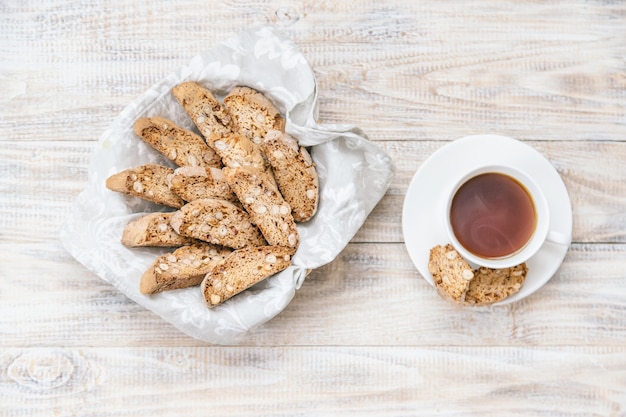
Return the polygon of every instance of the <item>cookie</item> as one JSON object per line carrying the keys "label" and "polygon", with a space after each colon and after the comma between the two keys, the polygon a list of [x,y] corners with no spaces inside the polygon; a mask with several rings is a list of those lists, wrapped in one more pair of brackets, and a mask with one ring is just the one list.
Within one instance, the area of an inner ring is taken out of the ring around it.
{"label": "cookie", "polygon": [[210,91],[198,83],[193,81],[188,81],[179,84],[172,88],[171,93],[189,116],[205,139],[210,147],[212,142],[211,138],[223,136],[232,132],[231,126],[232,124],[231,116],[227,113],[223,106],[214,96]]}
{"label": "cookie", "polygon": [[260,145],[262,140],[270,130],[277,130],[284,131],[285,125],[285,121],[276,107],[265,95],[258,91],[245,86],[239,86],[232,89],[224,99],[224,106],[231,117],[234,130],[244,135],[254,143]]}
{"label": "cookie", "polygon": [[154,117],[150,118],[141,118],[136,121],[134,125],[134,130],[135,134],[163,155],[179,166],[197,166],[216,167],[218,168],[222,166],[221,158],[216,154],[214,150],[207,145],[202,137],[191,131],[185,129],[177,125],[172,121],[162,117]]}
{"label": "cookie", "polygon": [[173,214],[170,223],[173,229],[179,234],[201,240],[210,243],[237,249],[249,246],[264,246],[266,242],[259,230],[252,222],[250,216],[243,210],[227,200],[207,199],[196,200],[186,204],[178,211]]}
{"label": "cookie", "polygon": [[319,196],[319,184],[318,175],[314,164],[306,148],[300,146],[295,138],[283,132],[271,129],[263,139],[261,147],[270,163],[276,183],[286,202],[291,206],[294,219],[298,222],[305,222],[311,219],[317,211]]}
{"label": "cookie", "polygon": [[220,304],[255,284],[287,268],[291,263],[290,252],[289,248],[274,246],[264,246],[260,247],[249,247],[235,251],[213,268],[202,281],[201,288],[203,295],[208,307],[214,307]]}
{"label": "cookie", "polygon": [[234,168],[244,166],[249,166],[259,170],[266,170],[267,166],[260,147],[256,146],[246,137],[239,133],[230,133],[217,138],[213,138],[212,146],[221,158],[224,166]]}
{"label": "cookie", "polygon": [[174,170],[173,174],[169,179],[169,186],[172,191],[184,200],[188,202],[205,198],[213,198],[227,200],[233,202],[238,202],[237,198],[230,188],[221,170],[221,169],[210,167],[180,167]]}
{"label": "cookie", "polygon": [[269,245],[288,247],[295,253],[299,242],[299,237],[296,225],[291,212],[291,207],[286,203],[269,174],[249,167],[230,168],[224,167],[223,172],[229,184],[250,216],[253,223],[257,225]]}
{"label": "cookie", "polygon": [[159,256],[143,274],[140,283],[140,293],[145,294],[152,294],[165,291],[184,288],[199,285],[207,273],[232,253],[232,249],[217,246],[206,243],[198,243],[181,247],[170,253]]}
{"label": "cookie", "polygon": [[168,184],[168,177],[172,175],[174,170],[168,167],[155,164],[148,164],[124,170],[109,177],[106,181],[106,187],[110,190],[137,197],[159,204],[175,208],[179,208],[184,205],[184,201],[177,195],[170,190]]}
{"label": "cookie", "polygon": [[459,254],[450,244],[444,246],[438,245],[430,249],[428,268],[431,274],[438,293],[445,299],[457,304],[463,304],[465,300],[465,296],[471,281],[475,275],[472,267]]}
{"label": "cookie", "polygon": [[127,224],[124,229],[121,241],[125,246],[132,247],[177,247],[194,243],[194,239],[180,235],[170,226],[170,220],[173,213],[169,212],[164,213],[160,212],[146,214],[145,215]]}
{"label": "cookie", "polygon": [[480,306],[492,304],[503,300],[518,292],[523,287],[528,270],[528,266],[524,263],[510,268],[494,269],[485,267],[481,267],[474,273],[475,277],[470,281],[468,289],[466,293],[464,302],[468,305]]}

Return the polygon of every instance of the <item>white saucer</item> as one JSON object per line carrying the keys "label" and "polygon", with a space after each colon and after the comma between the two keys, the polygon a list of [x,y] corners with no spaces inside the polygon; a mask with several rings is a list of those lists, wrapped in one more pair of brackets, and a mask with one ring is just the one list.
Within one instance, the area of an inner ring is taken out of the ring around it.
{"label": "white saucer", "polygon": [[[475,167],[486,163],[508,165],[528,172],[543,190],[548,199],[551,215],[551,230],[558,232],[571,238],[572,228],[572,209],[567,189],[558,173],[547,159],[533,148],[517,140],[505,136],[489,135],[476,135],[459,139],[441,148],[430,156],[416,172],[408,188],[403,205],[402,222],[404,239],[410,258],[420,273],[430,284],[434,285],[432,277],[428,270],[429,251],[433,246],[449,243],[443,223],[446,197],[443,192],[447,184],[460,173],[472,170]],[[493,305],[502,305],[523,299],[543,286],[556,272],[566,255],[569,245],[562,245],[546,242],[534,256],[527,261],[528,273],[524,284],[520,291],[508,298]]]}

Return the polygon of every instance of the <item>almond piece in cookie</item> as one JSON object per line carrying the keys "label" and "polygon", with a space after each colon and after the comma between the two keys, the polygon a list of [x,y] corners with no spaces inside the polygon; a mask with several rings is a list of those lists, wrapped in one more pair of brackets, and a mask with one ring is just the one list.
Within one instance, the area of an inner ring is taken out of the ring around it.
{"label": "almond piece in cookie", "polygon": [[180,235],[174,231],[170,224],[170,220],[173,213],[169,212],[166,213],[158,212],[145,215],[127,224],[124,229],[121,241],[125,246],[132,247],[177,247],[194,243],[194,239]]}
{"label": "almond piece in cookie", "polygon": [[271,130],[277,130],[284,131],[285,125],[285,121],[281,116],[279,111],[275,106],[265,95],[258,91],[245,86],[239,86],[232,89],[224,99],[224,106],[232,118],[234,130],[244,135],[254,143],[260,145],[263,137]]}
{"label": "almond piece in cookie", "polygon": [[431,248],[428,266],[429,271],[433,278],[438,294],[443,298],[457,304],[462,304],[465,300],[465,296],[471,282],[474,278],[475,274],[472,267],[460,255],[450,244],[444,246],[440,245]]}
{"label": "almond piece in cookie", "polygon": [[503,300],[518,292],[524,284],[528,269],[527,264],[524,263],[510,268],[494,269],[485,267],[481,267],[475,272],[475,277],[470,283],[464,299],[466,305],[480,306],[492,304]]}
{"label": "almond piece in cookie", "polygon": [[155,164],[148,164],[124,170],[109,177],[106,181],[106,187],[110,190],[138,197],[159,204],[175,208],[179,208],[183,206],[184,202],[181,198],[170,190],[168,184],[168,177],[172,175],[174,170],[168,167]]}
{"label": "almond piece in cookie", "polygon": [[318,175],[314,164],[307,150],[299,145],[296,139],[287,134],[277,130],[270,130],[264,138],[261,146],[271,166],[278,187],[286,202],[291,206],[294,219],[298,222],[305,222],[311,219],[317,210],[319,197],[319,184]]}
{"label": "almond piece in cookie", "polygon": [[235,193],[253,221],[258,227],[269,244],[291,248],[293,254],[298,247],[299,237],[296,225],[289,205],[278,190],[272,177],[266,172],[256,170],[250,167],[229,168],[225,167],[223,172],[231,188]]}
{"label": "almond piece in cookie", "polygon": [[152,294],[164,291],[184,288],[199,285],[203,280],[205,275],[228,256],[233,250],[206,243],[198,243],[181,247],[170,253],[157,257],[152,264],[141,277],[140,290],[141,294]]}
{"label": "almond piece in cookie", "polygon": [[263,246],[261,247],[249,247],[237,250],[233,252],[210,271],[202,281],[201,287],[207,306],[211,308],[218,305],[255,284],[287,268],[291,263],[290,257],[291,253],[289,248],[274,246]]}
{"label": "almond piece in cookie", "polygon": [[210,167],[178,167],[170,178],[169,184],[170,189],[184,200],[188,202],[204,198],[213,198],[226,200],[234,202],[238,202],[237,198],[230,188],[221,170],[221,169]]}
{"label": "almond piece in cookie", "polygon": [[259,230],[251,221],[250,215],[229,201],[208,198],[193,201],[185,205],[178,211],[173,214],[170,223],[174,230],[179,234],[215,244],[237,249],[249,246],[264,246],[266,242]]}
{"label": "almond piece in cookie", "polygon": [[134,125],[134,130],[135,134],[162,154],[179,166],[191,166],[222,167],[221,158],[205,142],[202,137],[177,125],[172,121],[162,117],[153,117],[151,118],[141,118],[136,121]]}
{"label": "almond piece in cookie", "polygon": [[210,138],[214,136],[219,137],[232,132],[232,124],[231,117],[226,111],[223,106],[214,96],[211,91],[194,81],[188,81],[179,84],[172,88],[171,92],[185,111],[190,117],[200,132],[207,141],[207,144],[211,147]]}

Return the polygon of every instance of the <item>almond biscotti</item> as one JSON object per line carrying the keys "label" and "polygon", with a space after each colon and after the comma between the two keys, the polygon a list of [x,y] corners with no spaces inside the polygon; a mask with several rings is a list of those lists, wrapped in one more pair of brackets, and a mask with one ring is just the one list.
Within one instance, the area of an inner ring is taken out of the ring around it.
{"label": "almond biscotti", "polygon": [[121,241],[125,246],[132,247],[177,247],[191,244],[196,241],[191,238],[179,235],[170,225],[170,221],[173,214],[172,212],[157,212],[145,215],[127,224],[124,229]]}
{"label": "almond biscotti", "polygon": [[186,204],[178,211],[173,214],[170,223],[173,229],[179,234],[211,243],[238,249],[248,246],[262,246],[267,244],[265,240],[257,227],[255,227],[247,213],[232,203],[225,200],[211,199],[207,198],[196,200]]}
{"label": "almond biscotti", "polygon": [[224,106],[232,119],[234,128],[233,129],[244,135],[254,143],[260,145],[263,137],[271,130],[277,130],[284,131],[285,125],[285,121],[281,116],[279,111],[271,101],[264,95],[260,92],[251,88],[244,86],[239,86],[232,89],[224,99]]}
{"label": "almond biscotti", "polygon": [[215,98],[211,92],[196,82],[189,81],[179,84],[172,89],[172,93],[188,114],[204,137],[208,146],[212,148],[220,158],[225,166],[235,167],[240,166],[253,166],[259,169],[265,170],[267,165],[259,146],[255,145],[247,136],[238,131],[230,115],[219,101]]}
{"label": "almond biscotti", "polygon": [[165,291],[184,288],[199,285],[207,273],[232,253],[232,249],[222,247],[206,243],[198,243],[181,247],[173,252],[157,257],[150,267],[143,274],[140,281],[140,293],[145,294],[152,294]]}
{"label": "almond biscotti", "polygon": [[212,147],[221,158],[224,166],[231,167],[250,166],[259,170],[266,170],[266,163],[260,147],[256,146],[246,137],[239,133],[230,133],[218,138],[213,137]]}
{"label": "almond biscotti", "polygon": [[266,172],[259,171],[249,167],[230,168],[224,167],[223,172],[229,184],[250,216],[252,222],[256,224],[269,244],[291,248],[292,253],[296,251],[299,241],[298,231],[293,217],[291,213],[291,207],[287,204],[277,188],[271,176]]}
{"label": "almond biscotti", "polygon": [[214,307],[221,304],[230,298],[255,284],[287,268],[291,263],[291,252],[289,248],[274,246],[264,246],[262,247],[249,247],[237,250],[232,253],[207,273],[201,284],[201,289],[208,307]]}
{"label": "almond biscotti", "polygon": [[213,149],[209,147],[201,137],[193,132],[185,129],[177,125],[172,121],[162,117],[154,117],[150,118],[141,118],[136,121],[134,125],[134,130],[135,134],[162,154],[179,166],[192,166],[221,167],[222,163],[220,158]]}
{"label": "almond biscotti", "polygon": [[293,218],[298,222],[305,222],[311,219],[317,211],[319,196],[319,184],[318,175],[314,164],[307,150],[299,145],[296,139],[289,135],[278,130],[270,130],[263,139],[261,147],[268,159],[278,187],[285,200],[291,206]]}
{"label": "almond biscotti", "polygon": [[437,291],[441,297],[457,304],[464,304],[465,297],[471,281],[474,277],[474,273],[473,269],[450,244],[443,246],[439,244],[430,250],[428,269],[432,276]]}
{"label": "almond biscotti", "polygon": [[231,117],[226,111],[223,106],[208,89],[193,81],[188,81],[179,84],[172,88],[172,94],[190,117],[200,132],[207,141],[207,145],[211,146],[211,137],[219,137],[232,132],[232,122]]}
{"label": "almond biscotti", "polygon": [[465,297],[465,304],[470,305],[480,306],[483,305],[489,305],[503,300],[518,292],[523,286],[528,270],[527,265],[523,263],[510,268],[494,269],[484,267],[480,267],[475,274],[475,278],[471,281]]}
{"label": "almond biscotti", "polygon": [[180,167],[175,170],[169,180],[169,186],[172,191],[184,200],[188,202],[204,198],[213,198],[226,200],[234,202],[238,202],[237,198],[230,188],[221,170],[221,169],[210,167]]}
{"label": "almond biscotti", "polygon": [[451,245],[448,244],[444,246],[440,245],[431,248],[428,267],[434,281],[438,294],[443,298],[461,306],[482,306],[489,305],[503,300],[519,291],[523,285],[528,271],[528,266],[524,263],[512,267],[496,269],[481,267],[475,270],[460,255]]}
{"label": "almond biscotti", "polygon": [[106,181],[106,187],[110,190],[134,196],[159,204],[175,208],[179,208],[183,206],[184,202],[181,198],[170,190],[168,184],[168,177],[172,175],[174,170],[168,167],[155,164],[148,164],[124,170],[109,177]]}

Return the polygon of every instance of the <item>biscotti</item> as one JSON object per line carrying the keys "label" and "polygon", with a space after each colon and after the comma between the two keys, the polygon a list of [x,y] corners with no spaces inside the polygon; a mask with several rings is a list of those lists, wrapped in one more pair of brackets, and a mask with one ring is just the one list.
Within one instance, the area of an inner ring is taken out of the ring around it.
{"label": "biscotti", "polygon": [[465,297],[465,304],[479,306],[492,304],[503,300],[518,292],[523,286],[528,271],[527,264],[523,263],[510,268],[494,269],[484,267],[480,267],[475,274],[475,278],[471,281]]}
{"label": "biscotti", "polygon": [[444,246],[440,245],[431,248],[428,265],[429,272],[431,273],[437,292],[444,298],[454,303],[463,304],[465,300],[465,295],[474,276],[473,268],[469,265],[451,245],[448,244]]}
{"label": "biscotti", "polygon": [[[317,212],[320,186],[315,166],[306,148],[300,147],[298,141],[285,133],[285,120],[276,105],[261,92],[249,87],[242,86],[214,93],[196,81],[185,81],[173,87],[170,92],[183,109],[175,109],[176,118],[184,111],[198,129],[188,130],[190,122],[158,116],[139,118],[134,125],[135,135],[170,161],[164,165],[149,164],[123,171],[108,178],[106,184],[110,189],[174,208],[176,212],[160,212],[144,215],[126,225],[121,238],[122,244],[130,248],[147,247],[169,247],[177,249],[156,258],[141,277],[140,292],[146,295],[199,285],[208,306],[214,307],[263,280],[287,268],[297,250],[300,239],[296,222],[308,221]],[[227,93],[223,101],[217,99]]]}
{"label": "biscotti", "polygon": [[218,138],[214,138],[212,145],[218,155],[220,156],[225,167],[231,167],[250,166],[256,169],[262,170],[266,170],[266,163],[260,147],[256,146],[246,137],[239,133],[231,133]]}
{"label": "biscotti", "polygon": [[152,294],[163,291],[178,289],[199,285],[207,273],[232,253],[232,249],[217,246],[206,243],[198,243],[181,247],[172,252],[158,257],[141,277],[140,286],[140,292],[144,294]]}
{"label": "biscotti", "polygon": [[270,130],[264,138],[261,147],[269,161],[278,187],[286,202],[290,205],[294,219],[298,222],[305,222],[311,219],[317,211],[319,196],[319,184],[318,175],[314,164],[307,150],[299,145],[296,139],[285,133],[277,130]]}
{"label": "biscotti", "polygon": [[232,203],[225,200],[211,199],[199,199],[186,204],[179,210],[173,214],[170,223],[174,230],[179,234],[215,244],[237,249],[249,246],[264,246],[266,242],[258,228],[253,225],[249,216],[246,212]]}
{"label": "biscotti", "polygon": [[173,174],[169,180],[169,186],[172,191],[184,200],[188,202],[204,198],[211,198],[222,199],[234,202],[238,202],[237,198],[230,188],[221,170],[221,169],[210,167],[181,167],[174,170]]}
{"label": "biscotti", "polygon": [[428,267],[439,295],[459,306],[486,306],[504,300],[519,291],[523,285],[528,271],[528,266],[524,263],[508,268],[495,269],[484,267],[480,267],[475,271],[450,244],[444,246],[440,245],[431,248]]}
{"label": "biscotti", "polygon": [[232,132],[231,125],[231,117],[226,111],[223,106],[214,96],[210,91],[194,81],[188,81],[179,84],[172,88],[171,92],[189,116],[205,139],[210,146],[213,137],[219,137]]}
{"label": "biscotti", "polygon": [[192,166],[221,167],[222,163],[220,158],[213,149],[206,144],[203,138],[193,132],[180,127],[170,120],[160,117],[153,117],[151,118],[142,118],[137,120],[134,125],[134,130],[135,134],[162,154],[179,166]]}
{"label": "biscotti", "polygon": [[194,243],[194,239],[180,235],[174,231],[170,224],[170,220],[172,216],[173,212],[166,212],[164,213],[158,212],[156,213],[150,213],[139,218],[127,224],[124,229],[121,241],[125,246],[132,247],[177,247]]}
{"label": "biscotti", "polygon": [[232,89],[224,99],[224,106],[230,115],[235,130],[244,135],[254,143],[260,145],[263,137],[271,130],[277,130],[284,131],[285,125],[285,121],[281,116],[279,111],[269,99],[260,92],[251,88],[244,86],[239,86]]}
{"label": "biscotti", "polygon": [[183,206],[184,202],[181,198],[170,190],[168,184],[168,177],[172,175],[174,170],[168,167],[155,164],[148,164],[124,170],[109,177],[106,181],[106,187],[114,191],[134,196],[163,205],[175,208],[179,208]]}
{"label": "biscotti", "polygon": [[289,248],[274,246],[265,246],[261,247],[250,247],[234,251],[205,275],[201,285],[201,289],[205,300],[209,307],[214,307],[222,303],[235,295],[257,283],[287,268],[291,263],[290,257],[291,253]]}
{"label": "biscotti", "polygon": [[230,168],[224,167],[223,172],[231,188],[235,193],[255,224],[258,226],[269,245],[289,247],[295,252],[299,242],[298,231],[293,217],[291,213],[291,207],[286,203],[269,174],[249,167]]}

